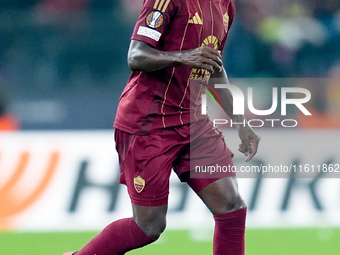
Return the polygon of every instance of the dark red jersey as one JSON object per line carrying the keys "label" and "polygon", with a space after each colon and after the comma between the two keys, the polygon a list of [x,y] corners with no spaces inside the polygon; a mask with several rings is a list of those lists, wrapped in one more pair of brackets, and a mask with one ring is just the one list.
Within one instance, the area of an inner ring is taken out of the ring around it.
{"label": "dark red jersey", "polygon": [[[134,134],[147,134],[155,130],[182,125],[208,117],[201,114],[201,87],[209,80],[210,74],[207,70],[195,69],[185,66],[178,66],[148,73],[137,71],[133,71],[121,96],[114,125],[115,128]],[[145,0],[141,14],[137,22],[131,39],[142,41],[161,51],[176,51],[192,49],[205,45],[222,51],[235,13],[235,0]]]}

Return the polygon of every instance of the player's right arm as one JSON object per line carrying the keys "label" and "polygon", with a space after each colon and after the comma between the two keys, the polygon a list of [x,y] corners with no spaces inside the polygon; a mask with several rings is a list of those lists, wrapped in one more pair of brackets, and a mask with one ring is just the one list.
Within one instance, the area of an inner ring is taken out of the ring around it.
{"label": "player's right arm", "polygon": [[183,65],[187,66],[191,68],[204,69],[212,73],[214,72],[214,69],[218,70],[222,70],[222,57],[219,51],[214,49],[207,46],[204,46],[188,50],[178,51],[161,51],[142,41],[135,40],[131,40],[131,41],[128,53],[128,62],[129,68],[133,71],[138,71],[151,72],[166,68],[177,67],[175,66]]}
{"label": "player's right arm", "polygon": [[[187,66],[191,68],[204,69],[212,73],[216,70],[222,70],[222,58],[220,52],[212,48],[206,46],[180,51],[167,51],[159,50],[158,44],[162,40],[169,40],[162,37],[169,32],[169,24],[176,19],[186,25],[188,20],[178,15],[185,6],[185,0],[169,0],[165,1],[151,0],[144,0],[141,13],[136,23],[131,39],[128,55],[128,62],[129,68],[133,71],[154,72],[166,68],[170,68],[182,65]],[[171,29],[175,29],[173,26]]]}

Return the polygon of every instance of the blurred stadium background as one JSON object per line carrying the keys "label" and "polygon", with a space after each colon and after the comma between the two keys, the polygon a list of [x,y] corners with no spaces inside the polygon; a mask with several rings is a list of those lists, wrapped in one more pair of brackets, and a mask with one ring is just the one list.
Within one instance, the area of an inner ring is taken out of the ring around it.
{"label": "blurred stadium background", "polygon": [[[108,223],[118,218],[132,215],[124,187],[117,185],[118,166],[112,136],[112,126],[119,97],[129,75],[126,59],[130,36],[143,0],[0,0],[0,227],[0,254],[12,255],[23,254],[61,254],[66,251],[78,249]],[[314,255],[339,253],[340,223],[340,175],[339,171],[340,155],[337,144],[340,139],[340,5],[339,0],[237,0],[237,15],[224,54],[224,65],[231,79],[245,91],[247,87],[254,87],[254,105],[260,109],[270,109],[272,87],[299,87],[308,89],[312,96],[306,107],[313,115],[308,117],[292,106],[284,118],[298,120],[298,128],[287,128],[277,125],[273,128],[266,122],[265,127],[257,129],[262,138],[260,152],[251,165],[302,165],[305,171],[327,164],[327,173],[316,173],[305,178],[283,174],[275,178],[262,178],[258,176],[239,179],[240,189],[249,206],[247,238],[247,255],[285,254]],[[209,213],[191,191],[172,176],[168,230],[155,245],[135,251],[130,254],[211,254],[213,223]],[[227,128],[225,132],[227,142],[235,154],[235,162],[238,167],[244,165],[242,157],[236,152],[238,147],[236,132]],[[270,118],[281,119],[279,108]],[[256,118],[247,111],[248,118]]]}

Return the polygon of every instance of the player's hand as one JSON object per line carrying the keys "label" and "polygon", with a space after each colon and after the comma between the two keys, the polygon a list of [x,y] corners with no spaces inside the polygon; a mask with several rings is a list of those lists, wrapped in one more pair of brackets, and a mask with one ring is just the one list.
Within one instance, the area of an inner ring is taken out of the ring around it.
{"label": "player's hand", "polygon": [[223,66],[221,53],[220,51],[207,46],[202,46],[197,48],[190,50],[181,51],[181,53],[179,57],[181,61],[181,64],[191,67],[191,68],[204,69],[214,74],[214,70],[219,70],[217,71],[221,72]]}
{"label": "player's hand", "polygon": [[248,126],[239,126],[238,133],[239,131],[239,136],[241,140],[241,144],[239,146],[239,151],[243,153],[247,158],[244,160],[247,162],[251,160],[255,155],[257,152],[259,143],[261,138],[257,135],[251,127],[247,125]]}

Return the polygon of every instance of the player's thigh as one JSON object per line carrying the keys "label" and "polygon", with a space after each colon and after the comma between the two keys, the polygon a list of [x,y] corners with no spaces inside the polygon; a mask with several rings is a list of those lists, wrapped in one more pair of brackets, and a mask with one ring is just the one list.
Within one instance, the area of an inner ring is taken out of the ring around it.
{"label": "player's thigh", "polygon": [[[214,215],[218,215],[241,209],[247,206],[240,195],[238,188],[237,180],[235,176],[231,176],[213,181],[207,185],[200,191],[197,194],[203,201],[209,209]],[[199,186],[201,181],[205,185],[204,179],[191,179],[191,183],[196,183],[193,185]]]}

